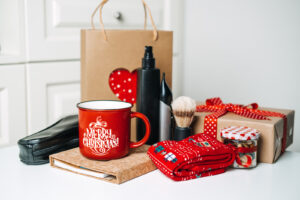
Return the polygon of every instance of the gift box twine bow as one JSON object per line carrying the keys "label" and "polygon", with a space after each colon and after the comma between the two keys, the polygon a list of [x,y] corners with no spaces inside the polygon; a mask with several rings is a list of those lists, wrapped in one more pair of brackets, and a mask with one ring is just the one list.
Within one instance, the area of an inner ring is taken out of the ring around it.
{"label": "gift box twine bow", "polygon": [[231,112],[244,117],[259,120],[269,120],[268,116],[269,117],[278,117],[283,118],[284,122],[284,126],[281,152],[284,152],[286,147],[287,127],[287,120],[286,115],[281,113],[262,110],[258,110],[258,103],[253,103],[249,105],[244,106],[244,105],[228,103],[229,104],[224,104],[220,97],[215,98],[207,99],[205,105],[198,105],[195,112],[213,112],[213,113],[205,116],[204,123],[204,133],[209,134],[216,138],[217,136],[217,119],[222,116],[226,114],[227,112]]}

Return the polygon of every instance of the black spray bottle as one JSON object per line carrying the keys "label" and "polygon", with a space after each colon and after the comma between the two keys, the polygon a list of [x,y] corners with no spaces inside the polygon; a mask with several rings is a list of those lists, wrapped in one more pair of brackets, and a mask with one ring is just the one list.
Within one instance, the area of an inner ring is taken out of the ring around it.
{"label": "black spray bottle", "polygon": [[[150,122],[151,127],[151,131],[150,136],[146,144],[150,144],[151,145],[159,141],[159,114],[160,82],[160,70],[157,68],[155,68],[155,60],[153,56],[152,50],[152,46],[145,46],[145,52],[144,57],[142,60],[142,68],[137,69],[137,104],[136,102],[137,108],[137,112],[145,114],[148,118]],[[137,119],[137,140],[141,140],[144,136],[145,130],[145,126],[142,120]]]}
{"label": "black spray bottle", "polygon": [[166,82],[165,77],[165,73],[163,73],[160,90],[160,116],[159,135],[159,141],[169,140],[171,139],[172,131],[172,114],[171,107],[172,97],[172,93]]}

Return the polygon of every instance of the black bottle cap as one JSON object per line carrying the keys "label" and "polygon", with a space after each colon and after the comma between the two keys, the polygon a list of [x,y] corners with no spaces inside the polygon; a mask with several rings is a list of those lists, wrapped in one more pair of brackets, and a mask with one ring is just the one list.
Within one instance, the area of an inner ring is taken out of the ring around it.
{"label": "black bottle cap", "polygon": [[164,102],[165,104],[170,105],[172,101],[172,93],[166,82],[165,77],[165,73],[163,73],[162,82],[161,80],[160,96],[160,101]]}
{"label": "black bottle cap", "polygon": [[147,69],[156,67],[155,66],[155,60],[153,56],[152,50],[152,46],[145,46],[145,49],[144,58],[142,58],[142,68]]}

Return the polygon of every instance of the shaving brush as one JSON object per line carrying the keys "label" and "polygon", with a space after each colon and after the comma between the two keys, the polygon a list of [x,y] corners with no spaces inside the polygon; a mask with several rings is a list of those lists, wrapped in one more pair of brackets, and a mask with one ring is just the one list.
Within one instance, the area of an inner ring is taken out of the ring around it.
{"label": "shaving brush", "polygon": [[182,96],[174,100],[171,105],[173,114],[175,118],[176,126],[174,130],[173,140],[179,141],[184,139],[190,136],[191,134],[191,128],[190,126],[193,120],[194,115],[196,108],[196,102],[192,99],[190,97]]}

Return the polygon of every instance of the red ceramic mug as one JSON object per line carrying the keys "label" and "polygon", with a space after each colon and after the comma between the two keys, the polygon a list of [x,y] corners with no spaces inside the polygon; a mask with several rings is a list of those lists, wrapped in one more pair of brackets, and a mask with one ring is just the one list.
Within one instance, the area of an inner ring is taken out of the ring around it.
{"label": "red ceramic mug", "polygon": [[[108,160],[120,158],[125,156],[129,153],[129,148],[135,148],[141,146],[146,143],[150,135],[150,124],[148,118],[141,113],[135,112],[131,112],[132,104],[122,101],[99,100],[95,101],[88,101],[77,104],[79,111],[79,144],[80,152],[86,157],[99,160]],[[146,132],[144,138],[137,142],[130,142],[130,122],[133,117],[141,118],[144,122],[146,126]]]}

